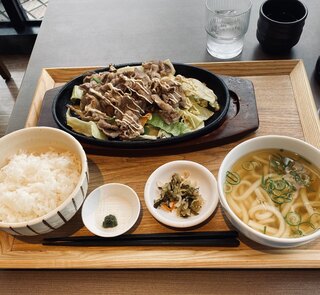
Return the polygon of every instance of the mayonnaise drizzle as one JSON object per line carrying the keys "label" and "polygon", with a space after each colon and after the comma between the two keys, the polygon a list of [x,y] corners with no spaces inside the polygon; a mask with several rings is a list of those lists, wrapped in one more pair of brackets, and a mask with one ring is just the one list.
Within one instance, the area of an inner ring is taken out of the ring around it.
{"label": "mayonnaise drizzle", "polygon": [[91,92],[91,93],[96,95],[102,99],[106,100],[109,105],[110,105],[122,115],[124,115],[124,113],[110,101],[107,97],[103,95],[99,92],[91,88],[90,87],[89,92]]}

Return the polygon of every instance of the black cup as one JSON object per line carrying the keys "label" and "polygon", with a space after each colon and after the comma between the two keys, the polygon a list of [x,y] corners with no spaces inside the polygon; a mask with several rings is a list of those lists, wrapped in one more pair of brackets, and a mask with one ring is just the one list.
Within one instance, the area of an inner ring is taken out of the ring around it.
{"label": "black cup", "polygon": [[308,11],[305,5],[301,2],[297,0],[268,0],[261,5],[260,9],[256,35],[259,42],[263,49],[270,52],[279,53],[288,51],[298,43],[304,26]]}

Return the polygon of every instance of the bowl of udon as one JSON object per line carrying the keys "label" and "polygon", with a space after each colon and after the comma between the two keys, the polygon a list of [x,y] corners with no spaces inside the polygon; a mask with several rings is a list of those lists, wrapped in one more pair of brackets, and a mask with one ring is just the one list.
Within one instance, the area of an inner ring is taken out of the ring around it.
{"label": "bowl of udon", "polygon": [[218,186],[220,197],[220,202],[228,219],[243,235],[252,240],[266,246],[280,248],[288,248],[302,245],[312,241],[320,236],[320,150],[301,140],[285,136],[269,135],[250,139],[234,147],[225,157],[220,167],[218,175]]}
{"label": "bowl of udon", "polygon": [[49,233],[59,228],[68,222],[79,210],[86,196],[88,185],[88,168],[86,155],[80,143],[69,134],[56,128],[46,127],[30,127],[13,132],[0,139],[0,149],[1,153],[0,166],[0,229],[10,234],[20,236],[32,236]]}

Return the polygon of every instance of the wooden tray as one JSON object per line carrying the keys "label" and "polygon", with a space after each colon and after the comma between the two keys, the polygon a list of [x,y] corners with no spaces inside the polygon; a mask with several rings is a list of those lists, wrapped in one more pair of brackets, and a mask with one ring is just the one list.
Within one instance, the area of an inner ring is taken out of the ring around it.
{"label": "wooden tray", "polygon": [[[230,105],[225,119],[220,126],[209,133],[203,136],[181,142],[176,144],[172,144],[157,146],[153,146],[149,148],[136,148],[132,149],[108,147],[104,146],[92,145],[82,142],[83,147],[87,153],[113,156],[140,156],[169,155],[189,152],[220,145],[235,141],[240,138],[256,130],[259,126],[259,122],[253,85],[251,81],[236,77],[220,76],[224,81],[228,87],[231,99]],[[37,125],[59,128],[54,119],[52,113],[52,105],[53,99],[60,90],[61,86],[49,90],[45,93],[39,118]]]}
{"label": "wooden tray", "polygon": [[[220,163],[228,151],[238,143],[250,137],[269,134],[287,135],[302,139],[320,148],[320,125],[314,102],[304,67],[303,62],[298,60],[284,61],[230,62],[195,64],[219,74],[241,77],[253,81],[260,121],[260,127],[255,133],[236,142],[195,152],[154,157],[117,157],[88,154],[91,178],[89,192],[99,185],[115,181],[127,184],[137,192],[141,200],[142,214],[133,233],[170,232],[174,231],[155,221],[146,209],[143,199],[143,188],[148,177],[158,166],[172,160],[185,159],[201,163],[217,175]],[[241,244],[239,248],[181,247],[124,247],[100,248],[45,247],[38,243],[38,238],[20,240],[4,233],[0,233],[0,267],[5,268],[98,268],[106,269],[122,268],[320,268],[320,239],[307,245],[292,249],[273,249],[259,245],[241,236]],[[43,69],[30,111],[26,126],[35,126],[38,120],[45,92],[60,85],[89,68],[70,68],[68,69]],[[197,230],[224,230],[231,227],[219,207],[210,219]],[[66,234],[83,235],[89,234],[81,221],[79,213],[64,227],[52,233],[57,236]]]}

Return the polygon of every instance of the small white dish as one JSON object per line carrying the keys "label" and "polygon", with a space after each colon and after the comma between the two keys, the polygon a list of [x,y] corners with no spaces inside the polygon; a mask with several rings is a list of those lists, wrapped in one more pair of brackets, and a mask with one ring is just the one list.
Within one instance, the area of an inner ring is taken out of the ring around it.
{"label": "small white dish", "polygon": [[[82,209],[82,220],[89,231],[98,236],[105,237],[114,237],[122,234],[128,231],[136,222],[140,213],[140,202],[137,194],[133,189],[126,185],[118,183],[111,183],[100,186],[90,193],[84,202]],[[116,217],[118,225],[111,228],[105,228],[102,226],[105,216],[109,215],[110,213]]]}
{"label": "small white dish", "polygon": [[[180,160],[167,163],[159,167],[151,174],[146,183],[144,191],[144,197],[147,208],[154,218],[165,225],[178,228],[186,228],[198,225],[210,217],[216,208],[219,200],[217,185],[214,175],[205,167],[196,162],[181,160]],[[159,192],[158,185],[168,183],[174,173],[182,174],[186,171],[190,173],[189,178],[191,182],[196,184],[203,199],[204,199],[204,203],[198,215],[194,215],[187,218],[177,216],[176,211],[168,212],[158,208],[154,208],[154,202],[159,196]]]}

